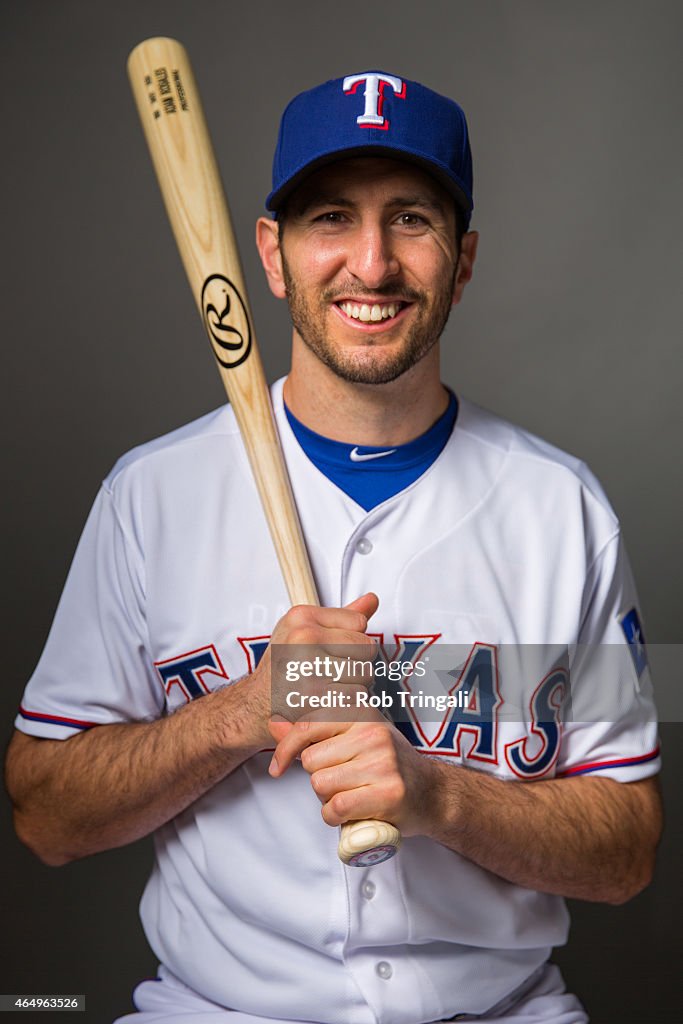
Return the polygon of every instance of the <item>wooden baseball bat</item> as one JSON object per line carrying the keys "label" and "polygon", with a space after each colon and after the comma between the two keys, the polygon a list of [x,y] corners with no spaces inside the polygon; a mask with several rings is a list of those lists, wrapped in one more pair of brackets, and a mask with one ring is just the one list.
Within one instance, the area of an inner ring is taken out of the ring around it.
{"label": "wooden baseball bat", "polygon": [[[238,252],[228,208],[193,71],[185,48],[172,38],[158,37],[143,41],[131,51],[127,64],[130,82],[174,236],[230,402],[234,410],[292,604],[319,604],[316,589],[273,415],[268,387],[260,358]],[[343,825],[338,854],[345,863],[366,866],[383,861],[395,853],[401,839],[399,831],[389,823],[367,820]]]}

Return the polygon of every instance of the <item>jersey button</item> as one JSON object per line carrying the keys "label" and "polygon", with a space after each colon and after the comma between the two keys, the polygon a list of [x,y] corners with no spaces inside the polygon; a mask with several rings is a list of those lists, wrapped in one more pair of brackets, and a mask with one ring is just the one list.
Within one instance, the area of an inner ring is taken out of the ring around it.
{"label": "jersey button", "polygon": [[372,544],[367,538],[363,537],[358,540],[356,544],[356,551],[362,555],[366,555],[372,552],[373,548]]}
{"label": "jersey button", "polygon": [[374,897],[376,890],[376,884],[369,880],[365,880],[362,885],[361,890],[363,896],[366,900],[370,900]]}
{"label": "jersey button", "polygon": [[389,963],[385,961],[377,962],[376,968],[376,972],[379,977],[384,980],[388,980],[392,977],[393,971],[392,967]]}

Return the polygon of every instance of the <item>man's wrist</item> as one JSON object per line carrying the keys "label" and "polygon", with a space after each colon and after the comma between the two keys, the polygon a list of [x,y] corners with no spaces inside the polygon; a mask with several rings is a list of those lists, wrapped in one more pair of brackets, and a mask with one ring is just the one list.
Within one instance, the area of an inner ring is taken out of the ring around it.
{"label": "man's wrist", "polygon": [[454,838],[461,832],[464,819],[463,809],[467,779],[463,777],[468,774],[461,766],[444,764],[441,760],[427,755],[424,759],[428,766],[426,807],[424,833],[428,837],[453,849]]}
{"label": "man's wrist", "polygon": [[229,751],[239,756],[242,761],[247,759],[266,747],[272,746],[272,739],[268,730],[268,724],[270,713],[270,701],[263,693],[263,688],[254,674],[247,674],[236,680],[217,694],[219,706],[219,743],[222,751]]}

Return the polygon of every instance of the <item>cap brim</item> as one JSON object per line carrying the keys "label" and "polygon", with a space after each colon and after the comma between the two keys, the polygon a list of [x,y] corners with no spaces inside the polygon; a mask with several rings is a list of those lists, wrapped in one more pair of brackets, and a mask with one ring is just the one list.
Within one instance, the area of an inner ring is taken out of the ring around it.
{"label": "cap brim", "polygon": [[444,168],[431,159],[417,155],[411,151],[405,151],[398,147],[368,144],[358,147],[344,148],[324,153],[308,162],[285,181],[280,187],[269,194],[266,200],[266,208],[276,214],[283,204],[302,182],[317,170],[325,166],[340,160],[368,156],[381,156],[401,160],[418,166],[434,178],[450,193],[462,212],[468,227],[473,207],[472,201],[461,184]]}

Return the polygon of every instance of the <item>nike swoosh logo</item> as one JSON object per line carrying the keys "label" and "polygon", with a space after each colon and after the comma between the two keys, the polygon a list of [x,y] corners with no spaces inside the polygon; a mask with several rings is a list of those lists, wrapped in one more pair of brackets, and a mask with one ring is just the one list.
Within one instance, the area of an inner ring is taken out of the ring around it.
{"label": "nike swoosh logo", "polygon": [[394,453],[396,449],[388,450],[374,453],[360,454],[357,447],[354,447],[350,453],[350,460],[356,462],[363,462],[384,457]]}

